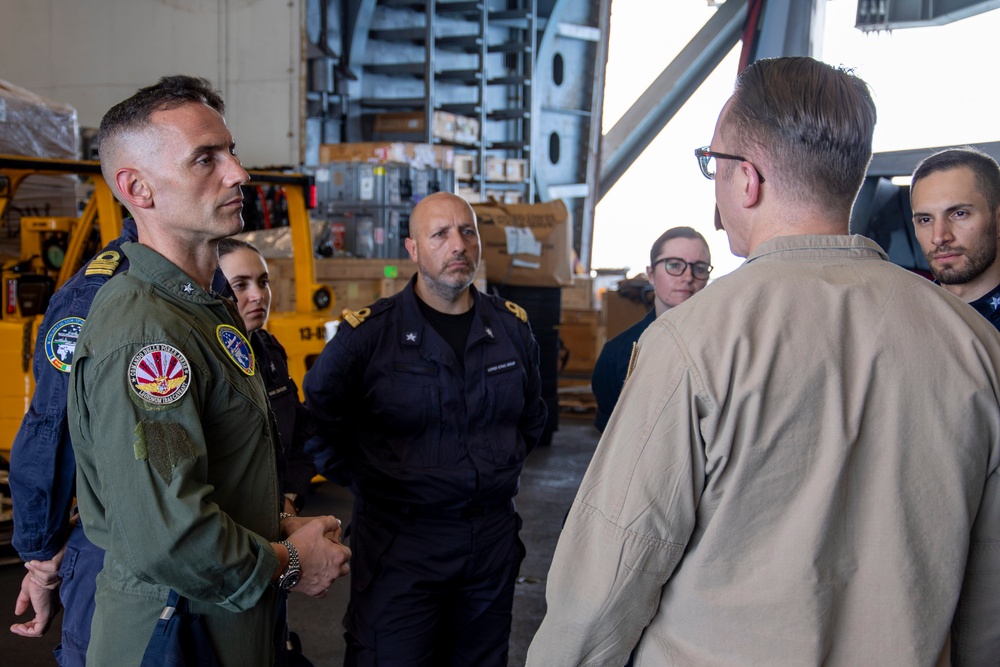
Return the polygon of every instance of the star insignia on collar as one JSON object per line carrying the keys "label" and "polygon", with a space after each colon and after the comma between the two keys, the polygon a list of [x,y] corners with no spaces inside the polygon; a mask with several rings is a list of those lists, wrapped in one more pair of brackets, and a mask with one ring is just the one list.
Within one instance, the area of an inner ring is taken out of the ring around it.
{"label": "star insignia on collar", "polygon": [[485,331],[487,335],[491,338],[495,337],[494,336],[492,331],[490,327],[485,327]]}
{"label": "star insignia on collar", "polygon": [[189,294],[194,293],[195,289],[191,283],[189,282],[182,287],[182,289],[185,293]]}
{"label": "star insignia on collar", "polygon": [[418,339],[416,333],[412,332],[408,332],[405,337],[407,342],[414,342]]}
{"label": "star insignia on collar", "polygon": [[996,311],[999,307],[1000,309],[1000,295],[997,295],[992,298],[991,302],[991,306],[994,311]]}

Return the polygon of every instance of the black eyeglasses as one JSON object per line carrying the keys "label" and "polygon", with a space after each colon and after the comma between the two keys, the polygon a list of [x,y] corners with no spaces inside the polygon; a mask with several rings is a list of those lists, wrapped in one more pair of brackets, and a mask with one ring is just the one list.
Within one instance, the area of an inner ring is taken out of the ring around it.
{"label": "black eyeglasses", "polygon": [[707,280],[714,267],[707,263],[703,262],[699,262],[689,263],[681,258],[667,257],[657,260],[653,265],[662,263],[666,272],[670,275],[677,277],[682,276],[688,267],[691,267],[692,276],[696,279],[703,280]]}
{"label": "black eyeglasses", "polygon": [[[714,180],[717,170],[715,160],[720,159],[726,159],[749,162],[746,158],[739,156],[727,154],[710,150],[710,146],[706,146],[701,148],[695,149],[694,153],[698,161],[699,166],[702,173],[707,179]],[[756,166],[751,163],[757,173],[761,184],[765,181],[764,177]]]}

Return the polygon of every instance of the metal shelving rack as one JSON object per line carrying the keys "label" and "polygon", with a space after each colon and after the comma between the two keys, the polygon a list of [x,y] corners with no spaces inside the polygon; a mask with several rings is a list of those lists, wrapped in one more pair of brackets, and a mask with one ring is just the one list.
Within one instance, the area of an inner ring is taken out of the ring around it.
{"label": "metal shelving rack", "polygon": [[[441,110],[478,120],[478,133],[472,146],[454,144],[455,151],[472,153],[477,172],[471,185],[483,200],[492,192],[519,189],[525,202],[534,202],[531,108],[537,33],[535,0],[380,0],[375,20],[368,33],[370,61],[363,66],[366,77],[372,77],[359,104],[365,112],[394,111],[422,111],[424,115],[423,142],[447,143],[434,135],[434,113]],[[516,181],[487,179],[487,158],[522,160],[524,168]]]}

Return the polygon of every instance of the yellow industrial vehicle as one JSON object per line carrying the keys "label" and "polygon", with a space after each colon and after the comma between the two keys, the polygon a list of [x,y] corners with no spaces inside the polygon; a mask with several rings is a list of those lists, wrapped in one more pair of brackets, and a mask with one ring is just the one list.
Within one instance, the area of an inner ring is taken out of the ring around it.
{"label": "yellow industrial vehicle", "polygon": [[[0,220],[25,179],[38,175],[77,175],[87,179],[93,190],[80,217],[21,217],[19,257],[3,267],[0,315],[0,419],[0,456],[8,459],[12,442],[34,391],[32,360],[39,327],[51,294],[75,273],[93,253],[121,233],[122,209],[103,179],[98,162],[32,158],[0,155]],[[316,283],[312,237],[308,212],[315,204],[314,179],[308,175],[250,170],[251,186],[274,186],[282,188],[292,240],[294,258],[295,312],[273,312],[266,327],[282,342],[288,353],[290,373],[300,386],[305,372],[324,345],[326,324],[332,317],[333,295],[329,288]]]}

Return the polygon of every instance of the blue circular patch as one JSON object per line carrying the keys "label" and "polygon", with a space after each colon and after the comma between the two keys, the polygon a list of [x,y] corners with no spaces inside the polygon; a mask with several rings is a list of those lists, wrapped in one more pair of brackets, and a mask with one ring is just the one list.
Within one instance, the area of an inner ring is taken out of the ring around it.
{"label": "blue circular patch", "polygon": [[216,328],[217,337],[227,355],[246,375],[251,376],[255,375],[255,363],[253,351],[246,337],[234,326],[222,324]]}
{"label": "blue circular patch", "polygon": [[77,341],[85,320],[78,317],[69,317],[58,321],[51,327],[45,337],[44,344],[46,356],[52,365],[61,372],[69,373],[71,369]]}

